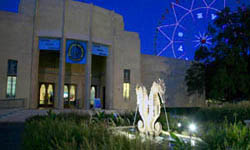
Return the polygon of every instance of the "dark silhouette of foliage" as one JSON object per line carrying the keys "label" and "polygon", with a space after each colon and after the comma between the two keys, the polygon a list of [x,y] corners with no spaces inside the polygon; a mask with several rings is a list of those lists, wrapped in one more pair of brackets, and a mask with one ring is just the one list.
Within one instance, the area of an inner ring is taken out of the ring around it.
{"label": "dark silhouette of foliage", "polygon": [[250,6],[239,8],[236,12],[232,12],[228,7],[219,13],[217,18],[213,24],[210,24],[208,28],[209,34],[213,39],[211,48],[201,46],[195,53],[195,61],[187,71],[186,78],[185,78],[188,88],[188,92],[191,94],[195,92],[203,93],[204,91],[206,94],[206,99],[212,99],[222,101],[237,102],[235,101],[250,99]]}

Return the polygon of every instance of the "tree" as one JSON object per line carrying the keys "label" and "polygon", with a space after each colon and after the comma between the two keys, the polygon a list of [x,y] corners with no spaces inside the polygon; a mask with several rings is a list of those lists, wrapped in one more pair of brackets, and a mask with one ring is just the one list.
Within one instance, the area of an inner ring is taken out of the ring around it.
{"label": "tree", "polygon": [[202,92],[205,91],[207,99],[212,99],[222,101],[236,101],[246,99],[250,100],[250,6],[246,7],[238,8],[237,12],[232,12],[228,7],[219,13],[217,18],[213,24],[209,25],[208,29],[208,33],[212,38],[212,46],[209,48],[202,46],[196,51],[195,56],[195,60],[191,66],[187,71],[185,79],[188,87],[188,91],[191,95],[194,92],[204,93]]}

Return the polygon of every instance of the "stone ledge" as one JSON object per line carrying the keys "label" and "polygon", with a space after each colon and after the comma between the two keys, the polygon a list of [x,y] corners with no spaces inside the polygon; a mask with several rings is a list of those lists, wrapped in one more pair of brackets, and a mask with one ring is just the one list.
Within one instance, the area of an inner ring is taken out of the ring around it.
{"label": "stone ledge", "polygon": [[25,99],[23,98],[18,99],[14,99],[10,98],[12,99],[4,99],[0,100],[0,109],[7,108],[23,108],[24,107],[24,103]]}

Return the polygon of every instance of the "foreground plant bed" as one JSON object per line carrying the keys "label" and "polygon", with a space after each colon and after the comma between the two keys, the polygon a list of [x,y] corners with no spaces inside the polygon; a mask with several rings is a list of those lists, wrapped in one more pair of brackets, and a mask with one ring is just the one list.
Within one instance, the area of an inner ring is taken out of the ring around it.
{"label": "foreground plant bed", "polygon": [[206,125],[206,129],[203,129],[205,133],[202,135],[202,139],[207,143],[205,146],[206,149],[212,149],[210,150],[219,149],[240,150],[250,150],[250,128],[240,122],[229,123],[226,119],[223,124],[217,124],[209,123]]}
{"label": "foreground plant bed", "polygon": [[[115,114],[114,117],[104,115],[101,117],[100,115],[89,117],[91,116],[84,116],[71,113],[69,114],[55,114],[50,112],[45,116],[36,116],[31,118],[26,121],[25,129],[23,137],[22,148],[25,150],[35,149],[37,150],[50,149],[75,150],[73,149],[100,150],[104,149],[107,150],[132,150],[136,149],[149,150],[167,149],[168,144],[160,145],[151,140],[144,141],[140,136],[135,136],[135,138],[131,140],[121,135],[113,133],[110,129],[115,128],[117,124],[120,126],[126,126],[132,122],[133,122],[133,114],[122,116]],[[225,121],[221,123],[209,121],[207,122],[199,122],[200,125],[197,134],[204,142],[202,145],[197,145],[195,149],[216,150],[216,149],[245,150],[250,150],[250,128],[236,120],[232,123]],[[195,148],[189,143],[186,143],[177,137],[176,138],[174,144],[174,149],[178,150],[181,149],[190,150]],[[176,126],[177,121],[187,121],[187,119],[181,120],[173,120],[169,122],[174,126]],[[185,129],[185,123],[182,122],[183,129]],[[164,122],[164,118],[158,120]]]}
{"label": "foreground plant bed", "polygon": [[25,150],[31,150],[35,149],[38,150],[51,149],[72,150],[76,149],[93,150],[107,150],[111,149],[116,150],[128,150],[141,149],[143,150],[156,149],[156,145],[149,141],[143,142],[138,138],[130,140],[123,136],[115,135],[111,134],[106,123],[102,122],[97,123],[93,123],[85,117],[64,117],[51,114],[50,115],[41,117],[36,116],[36,117],[27,121],[23,137],[22,148]]}

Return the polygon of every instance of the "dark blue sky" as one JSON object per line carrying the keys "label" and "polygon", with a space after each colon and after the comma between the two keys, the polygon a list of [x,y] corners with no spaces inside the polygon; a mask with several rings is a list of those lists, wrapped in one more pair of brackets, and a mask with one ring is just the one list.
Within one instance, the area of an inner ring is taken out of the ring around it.
{"label": "dark blue sky", "polygon": [[[125,29],[129,31],[134,31],[139,33],[141,40],[141,52],[148,54],[153,54],[154,50],[154,37],[156,29],[163,13],[168,9],[169,11],[166,18],[164,18],[166,23],[169,20],[173,20],[173,13],[170,7],[170,2],[177,2],[185,7],[191,7],[187,3],[192,0],[76,0],[78,1],[82,1],[90,3],[91,2],[98,6],[103,7],[107,9],[112,10],[120,14],[124,17]],[[18,5],[20,0],[0,0],[0,10],[16,12],[18,11]],[[227,0],[227,6],[234,7],[236,3],[237,5],[245,3],[245,4],[249,4],[249,0],[242,0],[238,3],[239,0]],[[189,47],[188,53],[190,54],[189,59],[192,59],[195,50]],[[166,53],[165,56],[173,57],[173,53]],[[213,1],[211,0],[207,0],[208,3]],[[224,1],[222,0],[216,0],[219,1]],[[171,51],[170,49],[166,51]],[[161,43],[159,40],[158,43]],[[165,41],[162,42],[164,44]],[[157,39],[160,40],[162,39]],[[188,29],[188,25],[187,26]]]}

